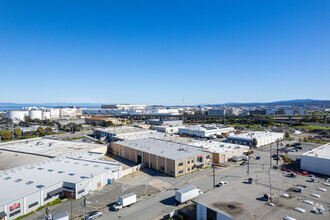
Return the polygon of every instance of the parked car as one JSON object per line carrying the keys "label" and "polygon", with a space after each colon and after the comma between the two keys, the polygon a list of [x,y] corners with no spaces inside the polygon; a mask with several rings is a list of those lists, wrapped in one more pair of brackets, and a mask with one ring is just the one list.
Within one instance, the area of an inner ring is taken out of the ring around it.
{"label": "parked car", "polygon": [[302,145],[299,143],[294,143],[294,145],[298,146]]}
{"label": "parked car", "polygon": [[243,161],[245,162],[240,163],[241,166],[245,165],[249,162]]}
{"label": "parked car", "polygon": [[220,181],[216,186],[216,187],[220,187],[224,185],[227,185],[229,183],[226,181]]}
{"label": "parked car", "polygon": [[257,155],[256,160],[260,160],[260,158],[262,157],[258,156]]}
{"label": "parked car", "polygon": [[87,216],[86,215],[86,220],[92,220],[102,216],[103,212],[101,211],[95,211],[91,213]]}
{"label": "parked car", "polygon": [[285,168],[281,168],[282,171],[287,172],[287,169]]}
{"label": "parked car", "polygon": [[301,174],[301,176],[306,176],[307,178],[308,174],[306,171],[305,172],[304,170]]}

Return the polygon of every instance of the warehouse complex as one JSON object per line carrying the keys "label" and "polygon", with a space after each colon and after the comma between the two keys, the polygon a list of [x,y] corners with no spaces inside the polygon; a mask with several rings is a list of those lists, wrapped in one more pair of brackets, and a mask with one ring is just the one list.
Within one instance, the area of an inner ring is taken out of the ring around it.
{"label": "warehouse complex", "polygon": [[192,143],[192,145],[201,147],[205,149],[205,150],[209,150],[212,154],[213,160],[217,163],[223,163],[236,156],[241,156],[246,152],[249,150],[249,146],[243,145],[233,144],[220,142],[212,141],[200,141],[202,142],[198,142]]}
{"label": "warehouse complex", "polygon": [[122,173],[122,167],[114,162],[99,160],[87,159],[89,158],[98,157],[98,154],[88,153],[77,158],[70,157],[63,157],[50,159],[19,167],[1,172],[0,179],[0,212],[5,213],[9,220],[13,219],[30,212],[60,197],[65,197],[78,199],[83,195],[100,188],[109,183],[121,177]]}
{"label": "warehouse complex", "polygon": [[163,172],[176,177],[177,176],[183,175],[204,167],[210,166],[212,161],[212,154],[202,148],[186,144],[178,143],[166,140],[151,138],[146,139],[130,140],[125,141],[113,142],[112,141],[111,146],[113,153],[132,161],[139,163],[145,163],[147,167]]}
{"label": "warehouse complex", "polygon": [[246,133],[234,134],[229,134],[227,137],[227,142],[237,144],[244,145],[253,146],[253,139],[257,139],[257,146],[254,147],[259,147],[273,143],[277,141],[278,140],[283,140],[284,138],[284,133],[270,132],[259,131],[255,131],[255,132]]}
{"label": "warehouse complex", "polygon": [[233,127],[228,127],[223,125],[215,124],[212,124],[208,125],[191,125],[185,128],[179,128],[179,134],[182,135],[194,136],[206,138],[207,137],[214,137],[217,135],[221,135],[226,134],[235,130]]}
{"label": "warehouse complex", "polygon": [[330,176],[330,143],[328,143],[305,153],[301,155],[301,159],[300,166],[302,170],[304,170],[321,174]]}

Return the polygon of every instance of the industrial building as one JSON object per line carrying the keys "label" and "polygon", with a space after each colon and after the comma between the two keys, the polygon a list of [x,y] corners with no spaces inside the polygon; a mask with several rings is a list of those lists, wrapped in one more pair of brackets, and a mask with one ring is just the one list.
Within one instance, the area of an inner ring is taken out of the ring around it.
{"label": "industrial building", "polygon": [[[327,187],[321,183],[307,182],[308,177],[298,176],[293,183],[292,179],[282,175],[280,171],[272,170],[271,180],[273,189],[271,192],[275,199],[269,206],[266,198],[264,200],[264,195],[270,192],[269,180],[270,176],[266,173],[258,172],[250,175],[251,179],[259,181],[257,183],[247,184],[247,177],[243,177],[236,181],[231,181],[226,185],[207,192],[197,197],[193,201],[196,205],[196,220],[251,220],[258,219],[262,220],[279,219],[286,219],[290,220],[299,219],[307,219],[314,220],[330,218],[330,214],[328,207],[330,200],[329,190],[323,191],[318,190]],[[323,207],[325,211],[323,214],[317,214],[317,208]],[[302,192],[297,192],[294,190],[303,185],[306,185]],[[319,198],[313,197],[314,194],[319,194]],[[297,208],[303,212],[297,211]],[[222,177],[227,181],[226,177]]]}
{"label": "industrial building", "polygon": [[148,138],[152,136],[156,137],[157,136],[162,135],[163,134],[158,134],[158,132],[154,130],[151,130],[143,128],[130,126],[123,126],[119,127],[112,127],[96,129],[93,129],[93,135],[99,138],[104,138],[110,141],[132,140],[137,139]]}
{"label": "industrial building", "polygon": [[126,124],[126,119],[123,119],[111,117],[86,117],[85,119],[85,123],[91,125],[97,125],[104,126],[107,121],[110,121],[114,124],[112,125],[117,125],[115,126]]}
{"label": "industrial building", "polygon": [[31,138],[33,139],[20,140],[8,142],[0,143],[0,152],[5,151],[9,151],[18,153],[23,154],[27,154],[40,156],[44,157],[51,158],[62,156],[69,156],[67,155],[73,156],[81,152],[100,152],[105,153],[107,149],[106,145],[94,144],[88,143],[72,142],[55,140],[51,139],[41,138]]}
{"label": "industrial building", "polygon": [[205,125],[191,125],[187,127],[183,128],[180,128],[178,133],[181,135],[195,136],[200,137],[207,138],[212,137],[210,138],[215,137],[218,135],[227,134],[227,133],[235,131],[235,128],[217,124],[207,124]]}
{"label": "industrial building", "polygon": [[301,155],[300,168],[303,170],[330,176],[330,143],[321,146],[305,153]]}
{"label": "industrial building", "polygon": [[136,110],[145,109],[146,107],[146,105],[142,105],[126,104],[111,104],[109,105],[101,105],[101,109],[110,109],[127,110]]}
{"label": "industrial building", "polygon": [[272,132],[259,131],[255,131],[255,132],[244,133],[236,134],[229,134],[227,137],[227,142],[230,143],[243,145],[247,145],[251,147],[253,146],[253,138],[257,140],[257,146],[253,147],[259,147],[273,143],[274,143],[279,140],[283,140],[285,135],[284,133]]}
{"label": "industrial building", "polygon": [[241,156],[246,152],[249,150],[249,146],[234,144],[220,142],[212,141],[201,141],[199,142],[191,143],[191,145],[202,147],[203,149],[207,150],[212,153],[213,156],[212,156],[215,163],[223,163],[236,156]]}
{"label": "industrial building", "polygon": [[111,183],[122,176],[122,166],[114,162],[99,160],[87,159],[93,157],[93,153],[79,156],[82,158],[68,157],[62,157],[50,159],[15,168],[1,172],[0,177],[0,215],[7,220],[11,220],[35,210],[39,207],[44,205],[58,198],[64,197],[78,199],[82,196],[101,188],[105,185]]}
{"label": "industrial building", "polygon": [[168,174],[176,177],[182,175],[187,174],[201,168],[203,168],[211,165],[212,159],[212,153],[202,148],[186,144],[173,142],[166,140],[151,138],[145,139],[131,140],[114,142],[111,143],[111,148],[114,154],[135,162],[138,163],[144,163],[148,167]]}
{"label": "industrial building", "polygon": [[148,121],[147,119],[145,123],[153,126],[168,126],[175,127],[182,126],[182,120],[173,120],[157,119],[149,119]]}

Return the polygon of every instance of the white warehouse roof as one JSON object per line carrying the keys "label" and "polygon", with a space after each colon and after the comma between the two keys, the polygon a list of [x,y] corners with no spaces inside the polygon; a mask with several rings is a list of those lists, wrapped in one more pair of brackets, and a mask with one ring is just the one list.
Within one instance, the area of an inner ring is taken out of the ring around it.
{"label": "white warehouse roof", "polygon": [[4,171],[0,173],[0,206],[6,204],[15,200],[39,191],[59,183],[66,182],[75,184],[84,181],[88,178],[90,178],[94,175],[98,175],[106,172],[110,170],[114,171],[121,169],[121,165],[114,162],[99,160],[92,161],[69,158],[54,158],[44,161],[35,163]]}
{"label": "white warehouse roof", "polygon": [[249,148],[249,146],[243,145],[234,144],[221,142],[211,141],[200,141],[202,142],[198,142],[192,143],[192,145],[201,147],[210,150],[210,152],[219,153],[227,152],[230,151],[238,149],[244,149],[248,150]]}

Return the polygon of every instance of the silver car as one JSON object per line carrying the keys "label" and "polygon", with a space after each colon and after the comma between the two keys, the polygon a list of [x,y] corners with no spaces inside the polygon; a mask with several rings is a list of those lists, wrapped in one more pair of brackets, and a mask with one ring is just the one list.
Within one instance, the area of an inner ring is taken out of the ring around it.
{"label": "silver car", "polygon": [[103,212],[101,211],[95,211],[91,213],[87,216],[86,217],[86,218],[84,219],[89,220],[95,219],[102,216]]}

